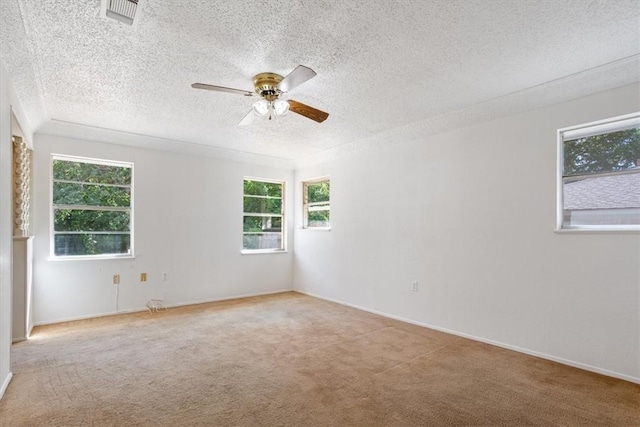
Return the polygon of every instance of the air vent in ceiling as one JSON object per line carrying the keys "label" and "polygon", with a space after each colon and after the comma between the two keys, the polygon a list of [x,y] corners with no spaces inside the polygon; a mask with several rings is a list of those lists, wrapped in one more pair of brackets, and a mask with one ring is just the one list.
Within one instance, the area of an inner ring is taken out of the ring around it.
{"label": "air vent in ceiling", "polygon": [[136,20],[136,15],[139,11],[139,7],[138,0],[102,0],[102,12],[105,17],[116,20],[127,25],[133,25]]}

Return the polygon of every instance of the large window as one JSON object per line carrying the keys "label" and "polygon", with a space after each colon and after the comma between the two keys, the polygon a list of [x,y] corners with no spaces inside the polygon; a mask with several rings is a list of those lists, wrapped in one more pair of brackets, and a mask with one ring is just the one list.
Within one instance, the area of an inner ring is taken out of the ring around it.
{"label": "large window", "polygon": [[284,182],[261,180],[246,178],[244,182],[243,212],[243,251],[281,251],[285,249],[284,228]]}
{"label": "large window", "polygon": [[330,229],[330,182],[329,178],[322,178],[309,181],[303,183],[303,213],[304,219],[303,224],[303,228]]}
{"label": "large window", "polygon": [[602,229],[606,230],[625,229],[640,229],[640,113],[581,126],[559,130],[559,166],[560,170],[558,224],[559,229]]}
{"label": "large window", "polygon": [[132,256],[132,164],[54,155],[52,159],[52,256],[59,257]]}

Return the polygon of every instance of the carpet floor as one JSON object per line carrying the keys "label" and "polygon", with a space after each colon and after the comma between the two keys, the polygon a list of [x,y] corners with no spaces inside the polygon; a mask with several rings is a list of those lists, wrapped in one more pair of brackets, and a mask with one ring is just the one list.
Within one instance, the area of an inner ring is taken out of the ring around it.
{"label": "carpet floor", "polygon": [[282,294],[190,306],[152,314],[142,312],[38,327],[30,340],[12,346],[13,378],[0,405],[0,426],[397,426],[572,425],[640,426],[640,386],[455,336],[400,322],[295,293]]}

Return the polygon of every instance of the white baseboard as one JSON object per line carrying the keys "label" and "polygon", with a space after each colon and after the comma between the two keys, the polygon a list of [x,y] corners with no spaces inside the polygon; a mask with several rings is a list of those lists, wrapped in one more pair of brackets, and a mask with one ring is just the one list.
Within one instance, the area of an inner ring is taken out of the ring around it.
{"label": "white baseboard", "polygon": [[[217,298],[168,304],[165,305],[166,308],[170,308],[201,304],[224,301],[229,300],[247,298],[290,292],[294,289],[282,289],[278,290],[258,293],[244,294]],[[106,317],[132,313],[148,311],[148,307],[144,306],[144,307],[135,308],[110,312],[93,314],[53,320],[54,321],[35,322],[33,326],[41,326],[68,322],[102,317]]]}
{"label": "white baseboard", "polygon": [[433,325],[382,312],[346,302],[321,296],[297,289],[293,291],[316,298],[343,305],[374,314],[442,332],[481,342],[544,359],[611,377],[628,381],[633,383],[640,384],[640,378],[635,377],[581,363],[574,361],[528,349],[480,337]]}
{"label": "white baseboard", "polygon": [[278,290],[259,293],[246,294],[224,297],[214,299],[210,299],[191,302],[185,302],[170,304],[165,307],[169,308],[174,307],[178,307],[192,305],[203,304],[230,300],[247,298],[263,296],[289,292],[293,292],[293,289],[281,289],[283,290]]}
{"label": "white baseboard", "polygon": [[0,389],[0,398],[1,400],[4,395],[4,394],[7,389],[10,382],[13,376],[12,372],[9,372],[3,383],[1,388]]}

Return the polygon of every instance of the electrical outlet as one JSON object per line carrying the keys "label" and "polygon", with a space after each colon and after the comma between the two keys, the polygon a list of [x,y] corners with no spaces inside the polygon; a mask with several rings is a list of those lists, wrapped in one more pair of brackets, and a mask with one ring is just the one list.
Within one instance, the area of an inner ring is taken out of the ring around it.
{"label": "electrical outlet", "polygon": [[162,274],[162,281],[167,281],[168,279],[168,273],[164,272]]}
{"label": "electrical outlet", "polygon": [[146,282],[147,280],[147,273],[141,273],[140,280],[142,282]]}
{"label": "electrical outlet", "polygon": [[113,284],[116,285],[120,284],[120,275],[118,274],[114,274],[113,277]]}
{"label": "electrical outlet", "polygon": [[417,281],[413,281],[412,284],[412,291],[417,292],[418,292],[419,288],[418,287],[418,283]]}

